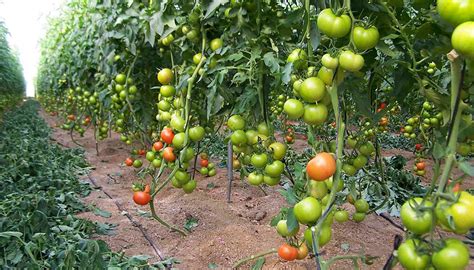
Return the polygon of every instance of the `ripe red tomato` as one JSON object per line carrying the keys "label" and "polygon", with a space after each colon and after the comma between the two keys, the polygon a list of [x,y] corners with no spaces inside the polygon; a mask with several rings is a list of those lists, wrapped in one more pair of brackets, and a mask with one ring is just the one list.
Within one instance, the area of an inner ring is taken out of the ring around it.
{"label": "ripe red tomato", "polygon": [[143,156],[147,153],[146,152],[144,149],[139,149],[137,153],[139,154],[137,155]]}
{"label": "ripe red tomato", "polygon": [[200,162],[201,167],[208,167],[209,161],[206,159],[201,159]]}
{"label": "ripe red tomato", "polygon": [[144,191],[136,191],[138,192],[134,192],[133,197],[134,202],[139,205],[145,205],[149,203],[151,199],[151,195],[148,193]]}
{"label": "ripe red tomato", "polygon": [[176,156],[173,151],[174,149],[171,147],[165,147],[163,151],[163,158],[168,162],[172,162],[176,160]]}
{"label": "ripe red tomato", "polygon": [[422,148],[422,144],[419,144],[419,143],[415,145],[415,149],[418,151],[420,151]]}
{"label": "ripe red tomato", "polygon": [[153,148],[156,152],[160,151],[163,147],[163,143],[160,141],[158,141],[153,144]]}
{"label": "ripe red tomato", "polygon": [[164,142],[168,144],[171,144],[174,137],[174,134],[171,128],[164,128],[161,133],[161,137]]}
{"label": "ripe red tomato", "polygon": [[133,159],[129,157],[127,158],[126,158],[125,162],[126,166],[132,166],[134,161],[133,160]]}
{"label": "ripe red tomato", "polygon": [[336,162],[333,156],[329,153],[325,152],[321,152],[308,162],[306,170],[309,177],[313,180],[319,181],[323,181],[329,178],[335,173],[336,169]]}
{"label": "ripe red tomato", "polygon": [[426,162],[420,162],[416,163],[416,168],[419,170],[424,170],[426,166],[425,163]]}
{"label": "ripe red tomato", "polygon": [[278,254],[280,257],[281,258],[287,261],[291,261],[295,260],[298,256],[298,249],[286,243],[285,243],[281,245],[278,250]]}

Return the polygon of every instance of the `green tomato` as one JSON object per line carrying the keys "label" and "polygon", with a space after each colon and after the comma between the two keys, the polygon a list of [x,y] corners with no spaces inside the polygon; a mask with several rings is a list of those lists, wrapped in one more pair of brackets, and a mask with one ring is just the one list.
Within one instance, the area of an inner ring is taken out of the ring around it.
{"label": "green tomato", "polygon": [[[331,239],[332,235],[332,231],[330,226],[322,226],[319,235],[318,241],[319,247],[321,247],[327,244]],[[312,249],[312,242],[313,244],[311,229],[307,228],[304,233],[304,237],[306,242],[309,249]],[[316,231],[315,233],[315,237],[318,237],[318,233]]]}
{"label": "green tomato", "polygon": [[296,69],[303,69],[307,67],[307,61],[308,57],[305,51],[301,49],[294,49],[290,54],[287,59],[287,63],[293,63],[293,67]]}
{"label": "green tomato", "polygon": [[348,176],[352,176],[356,174],[357,170],[354,166],[346,163],[347,164],[343,164],[342,169],[346,175],[347,174]]}
{"label": "green tomato", "polygon": [[161,159],[155,158],[152,162],[152,166],[155,168],[157,168],[161,167],[162,161]]}
{"label": "green tomato", "polygon": [[345,50],[341,53],[339,57],[339,63],[341,68],[348,71],[355,72],[356,72],[362,69],[364,65],[364,58],[359,54],[355,54],[354,52]]}
{"label": "green tomato", "polygon": [[210,170],[209,168],[208,175],[208,176],[212,177],[216,175],[217,174],[216,169],[212,168]]}
{"label": "green tomato", "polygon": [[177,114],[173,115],[172,116],[170,122],[171,127],[176,130],[180,132],[184,132],[184,129],[186,121],[179,115],[175,115]]}
{"label": "green tomato", "polygon": [[280,179],[282,179],[278,176],[279,177],[273,177],[266,175],[264,175],[263,179],[264,183],[268,185],[269,186],[274,186],[280,183]]}
{"label": "green tomato", "polygon": [[140,168],[142,165],[143,164],[142,161],[137,159],[138,160],[134,160],[133,165],[133,167],[138,168]]}
{"label": "green tomato", "polygon": [[333,69],[326,68],[325,66],[322,66],[318,72],[317,77],[323,81],[326,85],[330,85],[332,84],[335,73]]}
{"label": "green tomato", "polygon": [[238,146],[242,146],[247,143],[247,137],[244,131],[242,130],[237,130],[233,132],[231,136],[231,140],[232,144]]}
{"label": "green tomato", "polygon": [[349,220],[349,215],[348,211],[344,210],[339,210],[335,212],[334,217],[335,220],[340,223],[343,223]]}
{"label": "green tomato", "polygon": [[189,129],[189,137],[193,142],[197,142],[202,140],[204,138],[205,134],[205,129],[201,126],[197,126]]}
{"label": "green tomato", "polygon": [[200,169],[200,173],[205,176],[208,175],[209,170],[208,169],[207,167],[203,167]]}
{"label": "green tomato", "polygon": [[269,136],[270,134],[269,130],[266,124],[267,123],[261,122],[263,123],[260,123],[257,127],[258,134],[266,136]]}
{"label": "green tomato", "polygon": [[364,155],[368,157],[372,155],[375,151],[375,148],[371,142],[367,142],[359,147],[359,152]]}
{"label": "green tomato", "polygon": [[322,65],[328,69],[330,69],[334,70],[338,67],[339,63],[338,58],[334,57],[334,58],[328,53],[327,53],[323,55],[321,59]]}
{"label": "green tomato", "polygon": [[272,164],[267,164],[265,167],[265,172],[268,176],[273,177],[280,177],[283,172],[285,167],[283,162],[279,161],[281,160],[276,160],[271,163]]}
{"label": "green tomato", "polygon": [[124,85],[126,82],[126,75],[121,73],[119,74],[117,74],[115,78],[116,83],[121,84],[119,85]]}
{"label": "green tomato", "polygon": [[259,174],[255,173],[257,172],[253,172],[249,174],[247,178],[248,182],[252,185],[257,186],[263,183],[263,175]]}
{"label": "green tomato", "polygon": [[405,269],[420,270],[428,269],[427,268],[430,258],[427,254],[423,254],[418,250],[422,249],[427,248],[425,244],[417,239],[409,239],[402,243],[399,247],[397,251],[397,256],[400,263]]}
{"label": "green tomato", "polygon": [[294,236],[298,233],[299,229],[299,223],[292,231],[288,231],[287,220],[281,220],[277,223],[276,228],[278,234],[284,237],[290,237]]}
{"label": "green tomato", "polygon": [[436,252],[432,256],[432,262],[433,266],[437,269],[456,270],[460,270],[464,269],[468,266],[470,258],[469,257],[469,250],[465,244],[461,241],[457,239],[446,239],[443,248]]}
{"label": "green tomato", "polygon": [[182,186],[184,192],[188,194],[193,192],[197,185],[197,181],[193,179],[192,179]]}
{"label": "green tomato", "polygon": [[204,57],[204,61],[206,58],[201,54],[203,53],[198,53],[194,55],[193,58],[193,63],[197,65],[200,63],[202,58]]}
{"label": "green tomato", "polygon": [[227,126],[233,131],[239,130],[243,130],[245,127],[245,120],[239,115],[233,115],[228,119],[227,124]]}
{"label": "green tomato", "polygon": [[354,205],[356,209],[357,212],[362,213],[367,213],[369,209],[369,205],[367,201],[363,199],[359,199],[355,201]]}
{"label": "green tomato", "polygon": [[246,133],[247,139],[247,144],[252,145],[254,145],[258,143],[258,137],[259,139],[258,132],[254,130],[248,130],[244,133]]}
{"label": "green tomato", "polygon": [[328,8],[321,11],[318,16],[317,21],[317,25],[320,31],[330,37],[335,38],[340,38],[346,36],[350,31],[352,26],[351,24],[351,20],[349,16],[344,14],[340,16],[336,16],[333,11],[329,8]]}
{"label": "green tomato", "polygon": [[304,108],[303,103],[296,99],[288,99],[284,104],[284,110],[286,114],[287,114],[289,119],[293,119],[294,120],[300,118],[304,113]]}
{"label": "green tomato", "polygon": [[263,153],[259,154],[256,153],[252,155],[251,159],[251,163],[254,167],[258,168],[262,168],[266,166],[268,161],[268,157],[267,154]]}
{"label": "green tomato", "polygon": [[[423,198],[417,197],[409,200],[404,203],[401,208],[400,213],[401,218],[402,222],[407,229],[416,234],[421,235],[427,233],[432,229],[433,225],[433,217],[432,213],[428,210],[420,210],[416,209],[416,204],[421,204]],[[431,207],[432,203],[429,201],[425,201],[423,207]]]}
{"label": "green tomato", "polygon": [[[457,26],[454,31],[451,38],[452,45],[455,50],[460,54],[470,60],[474,60],[474,21],[468,21],[470,22],[465,22]],[[472,15],[474,18],[474,1],[471,0],[472,4]]]}
{"label": "green tomato", "polygon": [[174,176],[176,179],[180,184],[180,185],[184,185],[189,182],[191,178],[189,174],[189,173],[185,172],[187,171],[181,170],[177,170]]}
{"label": "green tomato", "polygon": [[309,181],[308,186],[308,195],[317,199],[321,199],[325,197],[328,193],[328,188],[325,182],[319,181]]}
{"label": "green tomato", "polygon": [[325,104],[320,103],[318,104],[309,104],[304,107],[304,111],[303,118],[304,122],[308,124],[309,125],[320,125],[326,121],[328,116],[328,110]]}
{"label": "green tomato", "polygon": [[367,164],[368,160],[366,156],[361,154],[360,154],[354,159],[353,164],[356,169],[360,169],[364,167]]}
{"label": "green tomato", "polygon": [[280,160],[284,158],[287,150],[287,146],[284,144],[280,142],[275,142],[271,144],[270,143],[269,149],[272,150],[272,158],[275,160]]}
{"label": "green tomato", "polygon": [[216,51],[222,47],[223,46],[223,42],[222,39],[218,38],[213,39],[210,43],[210,47],[212,51]]}
{"label": "green tomato", "polygon": [[352,217],[353,221],[357,222],[358,223],[359,223],[365,220],[366,216],[366,213],[359,212],[355,212],[357,213],[354,213]]}
{"label": "green tomato", "polygon": [[294,208],[294,212],[295,216],[298,221],[299,222],[303,224],[313,224],[318,220],[321,215],[322,209],[320,204],[318,200],[312,197],[308,197],[295,204]]}
{"label": "green tomato", "polygon": [[150,162],[152,162],[155,158],[155,153],[152,151],[148,151],[146,154],[146,159]]}
{"label": "green tomato", "polygon": [[174,87],[170,85],[162,85],[160,88],[160,94],[164,97],[171,97],[175,95],[176,91]]}
{"label": "green tomato", "polygon": [[359,26],[357,26],[353,28],[352,36],[355,47],[360,51],[363,51],[374,48],[377,44],[379,40],[380,36],[378,30],[375,26],[371,26],[371,27],[367,29],[363,27]]}
{"label": "green tomato", "polygon": [[162,111],[169,111],[171,108],[171,103],[166,100],[162,100],[160,101],[159,101],[158,105],[158,109]]}
{"label": "green tomato", "polygon": [[455,26],[468,21],[474,21],[474,2],[471,0],[437,0],[437,9],[441,17],[448,22]]}
{"label": "green tomato", "polygon": [[307,102],[314,103],[321,100],[324,96],[326,91],[326,87],[323,81],[320,79],[316,77],[310,77],[306,79],[305,79],[301,85],[300,94],[301,98],[305,101]]}
{"label": "green tomato", "polygon": [[182,132],[175,134],[175,135],[172,140],[172,142],[173,146],[177,149],[181,149],[185,146],[184,145],[186,134],[183,132]]}

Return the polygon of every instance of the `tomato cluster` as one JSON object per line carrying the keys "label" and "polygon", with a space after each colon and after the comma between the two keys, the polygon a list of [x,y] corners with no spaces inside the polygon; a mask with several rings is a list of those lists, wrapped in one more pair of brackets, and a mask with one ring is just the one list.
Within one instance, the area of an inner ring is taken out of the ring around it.
{"label": "tomato cluster", "polygon": [[214,163],[213,162],[209,162],[208,156],[206,153],[202,153],[200,156],[200,167],[201,165],[200,173],[205,176],[209,176],[211,177],[216,175],[216,168]]}
{"label": "tomato cluster", "polygon": [[435,205],[428,198],[413,198],[405,202],[400,211],[402,221],[404,225],[413,235],[398,248],[397,255],[402,266],[408,269],[426,269],[431,265],[437,269],[464,269],[469,263],[469,250],[467,246],[459,240],[452,238],[437,241],[431,246],[420,240],[422,236],[432,231],[437,224],[444,230],[463,235],[474,227],[474,196],[464,191],[452,193],[452,200],[442,199]]}

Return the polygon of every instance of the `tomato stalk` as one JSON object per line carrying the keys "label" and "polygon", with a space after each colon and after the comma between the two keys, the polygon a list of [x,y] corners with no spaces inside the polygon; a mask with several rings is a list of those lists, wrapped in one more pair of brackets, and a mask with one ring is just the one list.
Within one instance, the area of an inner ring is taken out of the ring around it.
{"label": "tomato stalk", "polygon": [[[185,128],[185,138],[184,143],[185,147],[181,150],[178,162],[183,164],[184,160],[186,151],[189,146],[189,134],[190,122],[189,124],[190,117],[189,117],[191,105],[191,94],[194,83],[197,77],[199,71],[203,65],[205,60],[204,54],[197,66],[192,75],[188,80],[188,84],[186,96],[185,111],[185,117],[186,121]],[[154,206],[153,200],[156,195],[170,182],[178,170],[180,166],[175,166],[166,179],[152,194],[152,199],[149,204],[152,215],[157,221],[169,228],[180,233],[186,237],[187,233],[180,229],[174,226],[170,225],[160,218],[156,213]],[[164,168],[164,162],[160,168],[159,176],[163,172]],[[204,50],[205,40],[203,37],[203,48]],[[155,178],[155,181],[159,180]]]}
{"label": "tomato stalk", "polygon": [[256,254],[240,260],[235,263],[232,267],[232,269],[236,269],[240,267],[242,265],[250,261],[263,257],[268,256],[266,255],[277,253],[277,249],[273,248],[267,251]]}
{"label": "tomato stalk", "polygon": [[456,151],[457,141],[461,119],[462,111],[463,111],[460,105],[461,102],[460,97],[460,93],[462,85],[462,60],[453,50],[448,56],[451,66],[451,110],[450,128],[448,134],[448,138],[446,153],[446,160],[441,177],[439,181],[438,187],[437,194],[441,194],[444,190],[446,186],[449,176],[456,160]]}

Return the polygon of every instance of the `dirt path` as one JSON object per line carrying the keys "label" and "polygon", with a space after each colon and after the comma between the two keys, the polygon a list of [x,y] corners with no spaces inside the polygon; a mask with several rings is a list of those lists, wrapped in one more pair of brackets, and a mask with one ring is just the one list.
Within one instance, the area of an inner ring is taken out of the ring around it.
{"label": "dirt path", "polygon": [[[208,269],[210,264],[215,264],[220,269],[229,269],[231,265],[240,259],[279,246],[283,241],[269,224],[272,218],[286,203],[276,188],[265,188],[269,195],[265,196],[260,190],[243,183],[236,177],[233,184],[232,203],[226,204],[226,170],[222,168],[215,177],[207,178],[197,175],[198,186],[192,194],[186,194],[182,191],[169,187],[160,194],[155,203],[159,215],[166,220],[182,227],[189,216],[199,220],[198,226],[186,238],[170,231],[142,213],[149,211],[148,207],[139,207],[132,202],[131,184],[137,179],[132,169],[120,165],[128,155],[128,151],[123,146],[117,134],[100,143],[99,157],[96,154],[93,133],[89,129],[83,138],[75,137],[78,143],[83,144],[89,163],[96,168],[90,173],[90,177],[102,190],[96,189],[84,201],[88,204],[92,204],[111,213],[111,217],[107,218],[97,216],[90,212],[79,214],[83,218],[117,225],[113,235],[100,235],[96,237],[107,242],[114,251],[123,251],[128,255],[146,254],[152,257],[151,261],[159,260],[158,256],[137,226],[124,214],[128,213],[136,224],[140,224],[159,250],[164,256],[177,258],[181,263],[174,267],[181,269]],[[381,269],[392,249],[394,235],[403,233],[382,218],[371,214],[363,223],[347,222],[343,224],[334,224],[332,241],[321,250],[325,256],[356,254],[364,251],[369,255],[378,257],[371,266],[364,266],[363,269]],[[266,257],[265,269],[314,269],[315,265],[312,259],[289,263],[279,260],[275,254]],[[78,147],[71,140],[68,132],[54,127],[53,139],[65,147]],[[332,269],[353,269],[346,261],[334,265]],[[42,114],[50,126],[56,127],[57,119],[48,115]],[[252,264],[246,264],[241,269],[249,269]],[[207,188],[212,183],[215,187]],[[106,196],[103,191],[111,196]]]}

